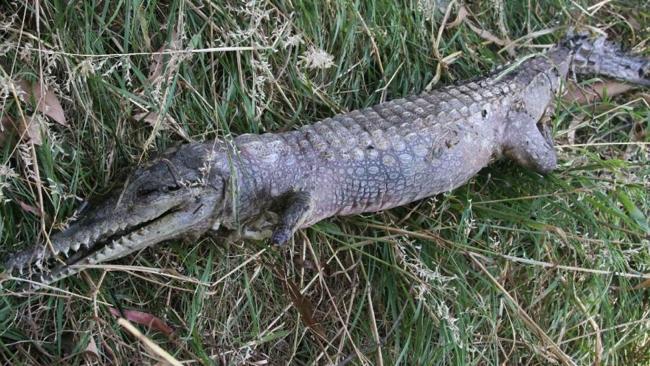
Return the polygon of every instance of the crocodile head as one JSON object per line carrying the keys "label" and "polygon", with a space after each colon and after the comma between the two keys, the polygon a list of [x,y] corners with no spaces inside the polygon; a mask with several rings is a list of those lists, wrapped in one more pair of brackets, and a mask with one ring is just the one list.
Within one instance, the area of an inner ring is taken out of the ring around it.
{"label": "crocodile head", "polygon": [[66,229],[51,236],[51,245],[40,244],[13,255],[5,264],[6,271],[17,271],[24,277],[36,283],[50,283],[79,272],[84,265],[91,265],[115,259],[165,240],[189,237],[201,234],[214,225],[224,198],[224,180],[219,172],[211,172],[211,158],[214,154],[206,145],[190,144],[154,160],[138,169],[130,176],[122,189],[116,191],[98,204],[90,205],[79,214],[81,218]]}

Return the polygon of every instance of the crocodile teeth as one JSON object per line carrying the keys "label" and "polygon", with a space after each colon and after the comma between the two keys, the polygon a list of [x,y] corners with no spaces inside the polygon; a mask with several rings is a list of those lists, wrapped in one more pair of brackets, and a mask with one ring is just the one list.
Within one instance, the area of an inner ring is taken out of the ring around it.
{"label": "crocodile teeth", "polygon": [[81,242],[81,246],[82,244],[85,248],[89,248],[90,246],[91,241],[89,237],[84,238]]}
{"label": "crocodile teeth", "polygon": [[112,246],[110,247],[106,247],[106,248],[103,253],[107,256],[108,256],[112,255],[116,248],[114,247],[116,246]]}

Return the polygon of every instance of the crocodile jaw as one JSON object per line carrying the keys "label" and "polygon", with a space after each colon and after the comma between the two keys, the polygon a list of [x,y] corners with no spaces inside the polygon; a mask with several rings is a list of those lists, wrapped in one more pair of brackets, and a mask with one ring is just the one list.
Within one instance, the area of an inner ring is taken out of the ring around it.
{"label": "crocodile jaw", "polygon": [[8,272],[16,270],[31,282],[32,287],[38,287],[38,283],[49,284],[79,272],[86,265],[92,265],[119,258],[160,242],[189,235],[201,234],[213,224],[211,219],[217,199],[216,191],[195,187],[178,190],[156,198],[144,204],[118,206],[119,197],[112,197],[88,213],[85,217],[62,232],[51,236],[52,247],[40,245],[15,254],[6,262],[5,267]]}

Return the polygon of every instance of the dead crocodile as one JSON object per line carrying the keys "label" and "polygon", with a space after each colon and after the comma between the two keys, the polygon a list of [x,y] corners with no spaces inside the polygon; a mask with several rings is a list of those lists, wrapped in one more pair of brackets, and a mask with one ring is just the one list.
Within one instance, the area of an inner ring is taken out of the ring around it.
{"label": "dead crocodile", "polygon": [[550,173],[556,166],[556,157],[549,128],[544,121],[553,111],[553,102],[569,73],[604,75],[643,85],[650,85],[650,60],[625,54],[605,39],[581,35],[569,37],[548,52],[523,59],[477,81],[468,82],[342,114],[285,133],[245,134],[230,141],[222,140],[184,145],[135,170],[122,190],[98,205],[83,212],[81,219],[65,230],[51,236],[51,243],[27,249],[10,257],[4,267],[9,271],[17,271],[32,281],[50,283],[76,273],[84,266],[109,261],[166,240],[199,236],[212,229],[225,237],[261,238],[270,236],[272,244],[282,244],[289,240],[297,229],[307,227],[325,218],[388,209],[457,188],[498,157],[505,156],[540,173]]}

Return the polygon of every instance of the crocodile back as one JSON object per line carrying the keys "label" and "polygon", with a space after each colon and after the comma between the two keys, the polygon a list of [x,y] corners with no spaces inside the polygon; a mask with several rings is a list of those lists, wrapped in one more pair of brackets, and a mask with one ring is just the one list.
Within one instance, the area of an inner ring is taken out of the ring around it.
{"label": "crocodile back", "polygon": [[[268,167],[266,172],[251,174],[264,185],[252,188],[275,198],[288,191],[304,191],[311,192],[315,210],[303,226],[308,226],[328,216],[353,214],[390,208],[455,188],[462,184],[502,153],[503,147],[502,137],[511,110],[521,103],[535,112],[530,117],[537,120],[553,97],[556,82],[550,89],[547,84],[550,77],[557,79],[565,75],[554,70],[554,60],[544,57],[534,57],[509,70],[502,70],[484,79],[445,87],[431,92],[394,100],[371,107],[344,113],[285,133],[239,136],[237,143],[246,159],[253,159],[245,166]],[[530,101],[522,96],[531,91],[541,91]]]}
{"label": "crocodile back", "polygon": [[292,174],[310,177],[299,181],[297,189],[314,191],[317,210],[305,226],[331,215],[346,215],[395,207],[437,193],[455,188],[477,172],[499,153],[499,122],[504,119],[504,105],[509,103],[509,94],[515,86],[505,82],[496,82],[486,79],[460,86],[448,87],[432,92],[394,100],[371,107],[342,114],[302,127],[297,130],[277,135],[296,157],[278,180],[289,181]]}

